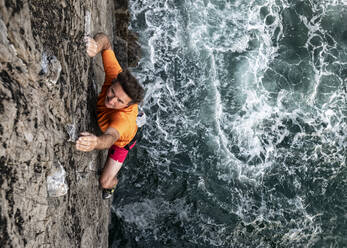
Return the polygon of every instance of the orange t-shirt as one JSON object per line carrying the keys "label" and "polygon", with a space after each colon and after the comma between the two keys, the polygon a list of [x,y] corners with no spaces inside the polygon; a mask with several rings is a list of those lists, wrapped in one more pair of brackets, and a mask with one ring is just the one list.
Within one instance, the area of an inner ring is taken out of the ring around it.
{"label": "orange t-shirt", "polygon": [[136,119],[138,112],[138,105],[134,104],[126,108],[119,110],[112,109],[106,108],[105,103],[105,99],[107,90],[111,84],[113,79],[117,77],[122,70],[112,50],[105,50],[102,52],[102,56],[105,73],[105,81],[102,87],[102,89],[98,97],[97,106],[97,114],[98,124],[103,133],[110,127],[111,127],[117,130],[120,136],[118,140],[114,144],[119,147],[123,147],[129,143],[133,139],[136,134],[137,130]]}

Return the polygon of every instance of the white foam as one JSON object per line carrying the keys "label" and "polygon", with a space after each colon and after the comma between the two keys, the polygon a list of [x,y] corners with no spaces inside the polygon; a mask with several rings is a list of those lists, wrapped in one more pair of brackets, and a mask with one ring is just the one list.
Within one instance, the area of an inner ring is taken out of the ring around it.
{"label": "white foam", "polygon": [[174,202],[169,202],[161,198],[155,198],[153,199],[143,199],[142,201],[133,203],[127,204],[121,207],[112,207],[112,210],[120,217],[125,221],[129,223],[135,224],[138,228],[144,232],[148,229],[155,229],[156,222],[159,217],[158,213],[163,212],[170,212],[176,214],[180,220],[185,221],[189,220],[188,214],[190,206],[186,205],[183,200],[178,200]]}
{"label": "white foam", "polygon": [[[283,246],[306,243],[311,244],[323,230],[317,217],[307,210],[307,200],[304,191],[307,183],[297,176],[297,169],[304,173],[310,173],[309,163],[325,161],[328,165],[339,160],[341,169],[345,165],[343,155],[346,148],[346,128],[341,107],[345,101],[345,95],[339,91],[328,92],[325,103],[318,106],[315,100],[319,89],[318,85],[311,84],[309,92],[313,100],[307,101],[307,92],[296,92],[293,85],[272,90],[265,89],[265,77],[273,62],[278,59],[279,43],[283,37],[282,15],[284,9],[292,7],[289,1],[261,1],[249,2],[238,0],[232,2],[195,0],[184,2],[181,12],[169,7],[170,1],[151,2],[135,1],[132,5],[134,20],[141,20],[140,24],[132,24],[135,29],[139,25],[147,26],[141,32],[145,57],[141,59],[139,77],[145,79],[147,91],[144,108],[150,117],[143,138],[147,144],[143,148],[151,155],[148,162],[162,178],[164,185],[181,171],[197,177],[197,188],[199,199],[241,219],[239,222],[255,226],[255,231],[249,234],[257,246],[268,245],[255,239],[262,229],[282,233],[275,238]],[[170,204],[159,199],[142,199],[117,208],[116,214],[129,223],[133,223],[145,238],[150,231],[164,240],[169,237],[165,234],[159,234],[159,215],[167,216],[177,211],[170,211]],[[183,215],[193,221],[194,227],[186,226],[202,233],[192,233],[183,228],[186,240],[199,244],[202,238],[206,244],[225,246],[229,240],[237,240],[239,233],[244,230],[241,224],[230,231],[228,224],[221,224],[210,215],[186,209]],[[301,16],[301,21],[309,28],[308,41],[322,30],[316,15],[310,21]],[[269,176],[279,184],[289,183],[295,193],[287,196],[280,185],[269,186]],[[225,192],[221,198],[217,189],[210,185],[213,170],[216,176]],[[187,155],[193,164],[187,169],[182,165],[185,161],[171,159],[180,154]],[[319,68],[310,75],[315,84],[328,71]],[[188,147],[190,141],[183,140],[198,136],[206,144]],[[266,25],[266,17],[261,17],[262,7],[268,10],[267,16],[272,16],[274,21]],[[309,146],[313,146],[311,151],[300,151],[300,157],[294,158],[295,153]],[[160,185],[155,191],[165,194],[167,186]],[[290,167],[285,159],[296,159],[298,163]],[[327,187],[325,179],[320,181],[323,194]],[[214,160],[206,159],[205,153],[211,153]],[[194,106],[189,99],[202,101]],[[329,154],[332,150],[326,147],[335,147],[337,151]],[[319,4],[311,3],[320,11]],[[284,78],[282,72],[273,72]],[[294,62],[287,66],[300,66]],[[264,224],[263,229],[258,226],[258,222]],[[326,46],[324,51],[328,53],[330,48]],[[324,3],[324,8],[333,3]],[[292,182],[286,176],[294,177]],[[269,175],[278,171],[279,175]],[[233,151],[236,146],[239,152]],[[182,196],[182,204],[186,203]],[[296,74],[295,70],[289,73]]]}

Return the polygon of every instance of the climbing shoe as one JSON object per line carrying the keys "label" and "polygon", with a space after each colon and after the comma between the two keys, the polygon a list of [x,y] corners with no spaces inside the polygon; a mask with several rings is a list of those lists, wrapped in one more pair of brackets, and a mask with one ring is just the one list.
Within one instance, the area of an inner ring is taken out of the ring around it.
{"label": "climbing shoe", "polygon": [[112,197],[113,193],[114,192],[116,187],[115,187],[111,189],[103,189],[102,193],[102,197],[103,199],[107,199]]}

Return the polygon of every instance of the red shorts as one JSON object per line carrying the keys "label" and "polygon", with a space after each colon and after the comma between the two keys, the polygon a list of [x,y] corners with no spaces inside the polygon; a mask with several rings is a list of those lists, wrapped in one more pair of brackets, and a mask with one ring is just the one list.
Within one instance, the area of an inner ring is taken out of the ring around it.
{"label": "red shorts", "polygon": [[135,146],[136,142],[136,140],[129,148],[129,150],[128,150],[124,148],[119,147],[115,145],[112,145],[110,148],[108,153],[108,157],[112,158],[112,159],[121,163],[123,163],[126,158],[129,151],[131,149]]}

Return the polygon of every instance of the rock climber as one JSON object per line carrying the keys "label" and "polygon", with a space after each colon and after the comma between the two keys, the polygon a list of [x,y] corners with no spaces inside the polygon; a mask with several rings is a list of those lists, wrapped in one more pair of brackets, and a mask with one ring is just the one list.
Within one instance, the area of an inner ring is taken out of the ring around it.
{"label": "rock climber", "polygon": [[135,136],[138,129],[136,122],[138,111],[138,104],[144,99],[144,90],[135,77],[127,70],[123,71],[118,62],[107,35],[99,33],[92,38],[87,36],[86,41],[87,54],[92,58],[101,52],[105,74],[105,80],[97,100],[97,118],[98,124],[103,134],[98,136],[88,132],[82,132],[76,143],[76,148],[81,151],[88,152],[97,149],[109,149],[108,153],[108,157],[101,174],[99,182],[103,190],[102,197],[106,199],[111,197],[118,183],[117,175],[128,153],[136,144]]}

